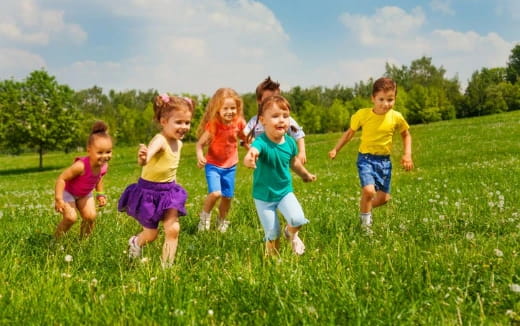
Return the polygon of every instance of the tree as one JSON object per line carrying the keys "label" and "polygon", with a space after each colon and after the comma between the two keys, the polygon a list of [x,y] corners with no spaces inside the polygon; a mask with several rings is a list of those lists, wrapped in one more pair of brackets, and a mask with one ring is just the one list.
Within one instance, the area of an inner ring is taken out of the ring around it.
{"label": "tree", "polygon": [[464,117],[478,116],[488,114],[487,112],[499,111],[502,110],[503,105],[501,102],[496,104],[501,107],[495,109],[491,108],[492,102],[487,100],[488,97],[496,95],[496,90],[492,92],[487,91],[488,88],[506,81],[506,73],[505,68],[482,68],[481,70],[473,73],[465,92],[465,99],[463,107],[464,112],[460,112],[459,116]]}
{"label": "tree", "polygon": [[9,131],[4,137],[5,144],[14,148],[19,148],[23,145],[37,150],[39,154],[39,167],[43,168],[43,154],[48,150],[63,149],[75,139],[79,131],[80,115],[73,105],[74,91],[65,85],[59,85],[56,79],[43,70],[38,70],[33,72],[21,83],[8,82],[6,90],[8,94],[1,96],[10,98],[12,102],[7,107],[8,111],[5,128]]}
{"label": "tree", "polygon": [[511,84],[515,84],[520,78],[520,43],[519,43],[512,49],[506,69],[507,75],[507,79]]}

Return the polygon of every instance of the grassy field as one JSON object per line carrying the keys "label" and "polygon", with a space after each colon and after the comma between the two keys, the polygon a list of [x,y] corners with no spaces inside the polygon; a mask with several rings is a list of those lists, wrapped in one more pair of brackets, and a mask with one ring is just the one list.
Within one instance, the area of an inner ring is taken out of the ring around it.
{"label": "grassy field", "polygon": [[262,232],[250,194],[252,172],[240,165],[237,174],[236,195],[230,215],[232,224],[227,234],[212,231],[202,234],[195,232],[206,189],[203,171],[197,169],[194,144],[185,144],[177,179],[189,192],[188,215],[181,220],[182,229],[176,265],[168,270],[161,269],[159,260],[162,238],[144,249],[144,260],[130,261],[127,257],[127,239],[140,230],[134,219],[116,211],[118,197],[124,188],[137,180],[140,170],[136,163],[136,148],[116,147],[105,182],[110,204],[99,211],[96,228],[90,239],[78,240],[78,224],[61,240],[54,242],[51,235],[60,217],[53,209],[53,186],[57,176],[78,154],[49,153],[44,158],[45,171],[37,171],[37,155],[0,158],[0,324],[26,325],[37,324],[136,324],[281,325],[286,324],[429,325],[520,324],[520,112],[411,127],[416,170],[405,173],[398,164],[401,151],[400,139],[396,138],[391,203],[374,211],[374,235],[369,237],[360,232],[358,217],[359,188],[355,161],[359,137],[346,146],[334,162],[326,156],[341,134],[307,136],[308,169],[319,177],[315,183],[306,184],[295,177],[295,191],[311,223],[299,233],[308,248],[304,256],[292,256],[289,244],[283,242],[280,259],[264,258]]}

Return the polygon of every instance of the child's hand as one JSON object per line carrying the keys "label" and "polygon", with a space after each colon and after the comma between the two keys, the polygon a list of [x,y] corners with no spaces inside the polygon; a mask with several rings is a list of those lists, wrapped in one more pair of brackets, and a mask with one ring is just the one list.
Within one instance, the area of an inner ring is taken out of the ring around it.
{"label": "child's hand", "polygon": [[410,155],[403,155],[402,159],[401,160],[401,164],[406,171],[410,171],[414,166],[413,161]]}
{"label": "child's hand", "polygon": [[61,199],[56,199],[55,202],[55,208],[56,212],[63,213],[65,208],[65,202]]}
{"label": "child's hand", "polygon": [[335,158],[337,154],[337,153],[336,149],[334,149],[328,152],[328,154],[329,158],[331,159],[335,159]]}
{"label": "child's hand", "polygon": [[138,156],[138,164],[140,165],[144,165],[146,162],[147,156],[147,152],[148,150],[146,145],[142,144],[139,145]]}
{"label": "child's hand", "polygon": [[255,169],[256,167],[256,162],[258,159],[259,154],[258,151],[250,149],[244,158],[244,164],[246,167]]}
{"label": "child's hand", "polygon": [[199,168],[203,168],[207,162],[206,158],[203,156],[198,156],[198,160],[197,165]]}
{"label": "child's hand", "polygon": [[303,177],[302,178],[304,182],[312,182],[316,180],[317,179],[316,175],[308,173],[308,174]]}
{"label": "child's hand", "polygon": [[97,199],[99,207],[102,207],[106,205],[107,204],[107,200],[105,196],[97,196]]}

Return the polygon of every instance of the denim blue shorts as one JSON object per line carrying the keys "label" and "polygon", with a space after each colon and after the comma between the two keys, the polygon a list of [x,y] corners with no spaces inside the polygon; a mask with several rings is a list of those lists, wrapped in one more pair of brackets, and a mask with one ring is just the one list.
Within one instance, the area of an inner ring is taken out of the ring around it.
{"label": "denim blue shorts", "polygon": [[357,165],[360,182],[362,188],[368,185],[374,185],[377,192],[378,191],[382,191],[386,193],[390,193],[390,189],[392,166],[389,155],[378,155],[358,153]]}
{"label": "denim blue shorts", "polygon": [[264,230],[264,241],[269,241],[278,239],[280,236],[280,222],[276,210],[278,209],[284,217],[286,221],[290,226],[297,227],[305,224],[309,222],[305,217],[301,206],[294,194],[291,192],[286,195],[278,202],[267,202],[260,200],[254,199],[255,204],[260,221]]}
{"label": "denim blue shorts", "polygon": [[230,198],[234,195],[235,180],[236,174],[236,164],[232,167],[228,168],[221,168],[211,164],[205,164],[205,169],[206,179],[208,186],[208,193],[216,192],[217,191],[221,192],[222,196]]}

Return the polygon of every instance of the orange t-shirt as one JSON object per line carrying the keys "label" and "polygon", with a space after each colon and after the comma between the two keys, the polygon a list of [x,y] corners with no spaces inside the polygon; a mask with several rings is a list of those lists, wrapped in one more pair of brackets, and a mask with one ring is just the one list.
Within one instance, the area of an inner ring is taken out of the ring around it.
{"label": "orange t-shirt", "polygon": [[207,163],[223,168],[230,168],[238,163],[238,138],[239,132],[243,130],[246,124],[244,119],[240,119],[228,125],[222,123],[218,121],[213,124],[213,127],[210,122],[205,126],[205,130],[211,133],[211,129],[214,129],[206,156]]}

